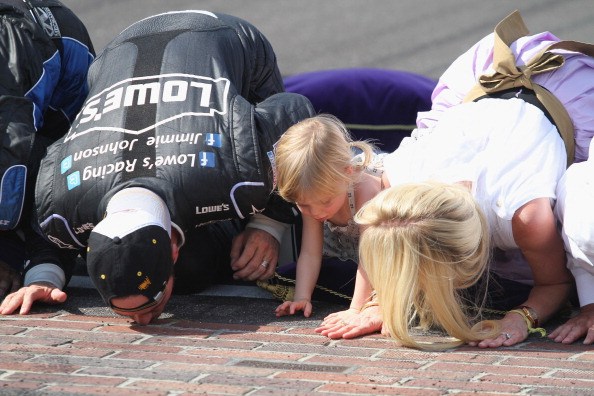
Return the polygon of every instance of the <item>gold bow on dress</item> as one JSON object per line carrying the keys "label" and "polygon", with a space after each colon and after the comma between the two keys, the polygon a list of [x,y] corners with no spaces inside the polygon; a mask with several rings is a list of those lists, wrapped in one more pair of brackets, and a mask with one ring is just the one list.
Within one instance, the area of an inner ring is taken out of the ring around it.
{"label": "gold bow on dress", "polygon": [[529,34],[519,11],[515,11],[497,25],[494,32],[495,41],[494,46],[493,64],[494,74],[486,74],[479,77],[478,84],[473,87],[464,100],[466,103],[486,94],[514,88],[524,87],[533,91],[538,99],[550,114],[565,144],[567,155],[567,167],[573,162],[575,150],[574,129],[570,116],[561,102],[548,90],[532,81],[532,76],[552,71],[563,66],[565,59],[561,54],[551,53],[552,49],[559,48],[591,55],[594,51],[592,45],[571,41],[564,41],[558,42],[544,48],[523,66],[517,66],[514,55],[509,46],[518,39]]}

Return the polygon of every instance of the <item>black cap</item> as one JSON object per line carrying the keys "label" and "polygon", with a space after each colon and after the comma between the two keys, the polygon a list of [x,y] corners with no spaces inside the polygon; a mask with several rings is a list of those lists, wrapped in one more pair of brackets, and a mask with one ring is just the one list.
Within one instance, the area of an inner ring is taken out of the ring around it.
{"label": "black cap", "polygon": [[173,263],[170,237],[167,231],[159,225],[148,225],[122,236],[109,237],[97,232],[92,231],[88,239],[87,256],[87,267],[90,278],[106,303],[110,304],[111,299],[115,297],[124,297],[134,295],[143,295],[154,301],[158,298],[173,271]]}

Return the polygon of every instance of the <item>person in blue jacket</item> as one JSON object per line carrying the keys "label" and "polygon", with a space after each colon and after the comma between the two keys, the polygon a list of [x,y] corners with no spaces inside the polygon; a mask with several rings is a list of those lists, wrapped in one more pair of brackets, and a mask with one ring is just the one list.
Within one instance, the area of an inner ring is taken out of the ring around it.
{"label": "person in blue jacket", "polygon": [[21,273],[25,264],[34,265],[42,263],[53,266],[68,258],[32,230],[30,223],[34,184],[40,161],[47,146],[66,133],[83,103],[88,91],[86,80],[88,69],[95,55],[93,46],[87,30],[81,20],[69,9],[57,0],[0,0],[0,143],[0,297],[19,288],[23,281]]}

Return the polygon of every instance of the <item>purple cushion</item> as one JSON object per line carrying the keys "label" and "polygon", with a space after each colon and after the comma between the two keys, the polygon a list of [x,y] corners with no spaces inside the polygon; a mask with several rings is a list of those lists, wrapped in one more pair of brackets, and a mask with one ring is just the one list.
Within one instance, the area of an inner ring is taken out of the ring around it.
{"label": "purple cushion", "polygon": [[310,100],[318,113],[328,113],[334,115],[346,124],[356,139],[377,139],[378,146],[383,151],[389,152],[397,148],[402,138],[409,135],[415,125],[417,112],[429,110],[431,106],[431,94],[437,82],[421,75],[403,71],[367,68],[328,70],[310,72],[284,78],[286,91],[302,94]]}

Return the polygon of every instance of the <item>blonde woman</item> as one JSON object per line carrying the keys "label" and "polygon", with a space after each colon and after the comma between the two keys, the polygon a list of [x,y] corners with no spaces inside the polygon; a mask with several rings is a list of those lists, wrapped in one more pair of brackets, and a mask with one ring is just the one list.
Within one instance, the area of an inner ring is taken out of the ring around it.
{"label": "blonde woman", "polygon": [[[381,178],[377,172],[377,156],[372,145],[364,141],[353,141],[342,122],[330,115],[318,115],[295,124],[284,133],[275,147],[277,185],[280,196],[287,201],[295,203],[302,215],[303,223],[301,248],[296,267],[296,283],[293,301],[286,301],[276,309],[276,316],[291,315],[300,310],[308,318],[312,311],[311,297],[319,275],[323,257],[335,257],[356,262],[359,236],[359,226],[353,222],[353,216],[360,207],[381,190]],[[351,306],[360,308],[370,291],[362,288],[358,296],[354,296]]]}
{"label": "blonde woman", "polygon": [[487,331],[491,326],[473,326],[460,291],[474,285],[485,272],[489,258],[489,228],[484,214],[466,187],[461,185],[428,182],[388,188],[368,203],[356,216],[357,222],[366,228],[360,240],[360,253],[361,263],[377,293],[376,301],[381,308],[385,334],[393,334],[402,345],[419,348],[440,348],[459,345],[460,341],[435,345],[418,343],[410,334],[410,326],[416,319],[421,327],[428,328],[438,325],[457,340],[474,341],[499,334]]}

